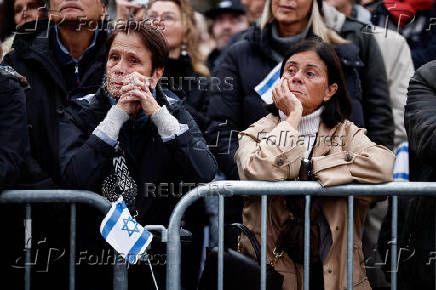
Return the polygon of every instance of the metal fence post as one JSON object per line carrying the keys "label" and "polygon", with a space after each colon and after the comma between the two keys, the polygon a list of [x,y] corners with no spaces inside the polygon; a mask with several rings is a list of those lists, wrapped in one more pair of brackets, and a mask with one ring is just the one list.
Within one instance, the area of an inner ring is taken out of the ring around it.
{"label": "metal fence post", "polygon": [[181,224],[181,219],[186,209],[203,194],[207,194],[209,187],[204,185],[192,190],[182,197],[171,214],[168,230],[167,257],[166,290],[180,290],[181,288],[180,282],[181,278],[180,264],[181,260],[180,230]]}
{"label": "metal fence post", "polygon": [[306,199],[305,206],[305,215],[304,236],[304,290],[309,290],[310,288],[310,234],[310,222],[311,200],[311,196],[306,194],[305,199]]}
{"label": "metal fence post", "polygon": [[354,200],[353,196],[348,196],[348,213],[347,232],[348,236],[347,241],[347,288],[348,290],[352,290],[353,288],[353,247],[354,221],[353,222],[354,214]]}
{"label": "metal fence post", "polygon": [[112,251],[114,252],[114,256],[113,279],[113,286],[114,290],[127,290],[128,288],[128,272],[126,263],[127,263],[121,255],[119,255],[116,251]]}
{"label": "metal fence post", "polygon": [[392,240],[391,249],[391,290],[397,290],[397,273],[398,269],[397,258],[398,233],[397,225],[398,220],[398,196],[393,196],[392,199],[392,213],[391,236],[391,242]]}
{"label": "metal fence post", "polygon": [[261,290],[266,290],[266,282],[267,278],[266,273],[266,265],[267,243],[267,213],[268,215],[267,208],[267,197],[266,195],[262,195],[261,200],[261,259],[260,263],[261,269]]}
{"label": "metal fence post", "polygon": [[25,278],[25,282],[24,280],[25,286],[25,290],[30,290],[31,278],[31,259],[32,237],[32,224],[31,209],[31,205],[27,203],[25,206]]}
{"label": "metal fence post", "polygon": [[224,288],[224,282],[223,278],[224,264],[223,260],[224,250],[224,197],[220,195],[219,198],[219,226],[218,224],[219,232],[219,237],[218,246],[219,244],[218,253],[218,271],[217,275],[218,279],[218,290],[223,290]]}
{"label": "metal fence post", "polygon": [[75,288],[75,259],[76,237],[76,205],[77,204],[73,203],[70,206],[70,245],[69,266],[69,288],[70,290],[74,290]]}

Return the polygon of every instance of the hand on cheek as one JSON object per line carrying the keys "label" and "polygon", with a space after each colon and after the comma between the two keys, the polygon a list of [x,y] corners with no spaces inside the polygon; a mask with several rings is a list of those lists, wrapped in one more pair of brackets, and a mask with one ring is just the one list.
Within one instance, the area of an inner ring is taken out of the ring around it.
{"label": "hand on cheek", "polygon": [[302,115],[303,109],[302,105],[300,101],[290,90],[288,82],[288,79],[282,77],[273,89],[272,92],[272,97],[275,104],[277,108],[281,111],[288,117],[286,121],[287,121],[295,128],[297,128],[301,119]]}

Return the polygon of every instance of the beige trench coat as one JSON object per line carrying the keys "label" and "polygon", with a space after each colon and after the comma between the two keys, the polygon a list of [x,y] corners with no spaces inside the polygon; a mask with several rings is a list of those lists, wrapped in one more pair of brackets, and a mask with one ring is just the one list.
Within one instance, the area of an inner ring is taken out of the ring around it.
{"label": "beige trench coat", "polygon": [[[349,183],[353,181],[364,183],[378,183],[392,181],[392,170],[395,156],[391,151],[370,141],[365,134],[365,129],[358,128],[351,122],[345,121],[330,129],[320,124],[318,135],[313,148],[312,166],[314,174],[322,186],[330,186]],[[252,125],[246,130],[240,133],[239,150],[234,154],[241,180],[262,180],[269,181],[294,180],[298,175],[301,161],[305,151],[304,142],[297,131],[286,121],[280,122],[279,118],[270,114]],[[347,225],[347,198],[326,197],[319,199],[332,234],[332,245],[323,265],[325,290],[335,290],[346,289]],[[373,197],[356,197],[354,207],[354,250],[353,281],[354,289],[371,289],[365,271],[361,240],[361,232],[370,203],[378,199]],[[289,214],[283,196],[268,197],[268,210],[267,263],[271,262],[273,249],[279,233]],[[302,289],[303,266],[295,263],[285,254],[275,265],[275,269],[284,275],[283,289],[290,290]],[[260,217],[261,209],[260,198],[246,196],[243,211],[243,222],[256,236],[260,242]],[[254,257],[254,252],[247,238],[241,236],[241,252]]]}

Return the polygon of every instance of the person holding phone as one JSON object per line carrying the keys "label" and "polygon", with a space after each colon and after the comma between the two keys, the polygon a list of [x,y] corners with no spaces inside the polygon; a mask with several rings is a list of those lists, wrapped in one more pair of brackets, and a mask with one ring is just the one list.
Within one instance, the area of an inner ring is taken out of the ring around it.
{"label": "person holding phone", "polygon": [[[132,214],[141,225],[151,224],[167,225],[173,208],[183,193],[189,189],[188,184],[194,185],[210,182],[214,177],[217,166],[197,125],[180,101],[173,93],[160,87],[158,83],[168,60],[168,47],[163,34],[152,27],[142,25],[138,27],[133,23],[125,28],[117,28],[108,39],[108,53],[106,65],[106,79],[103,86],[96,92],[79,96],[67,110],[60,126],[60,144],[61,174],[64,185],[70,188],[85,189],[99,192],[110,201],[115,201],[122,195]],[[165,265],[158,265],[154,270],[160,289],[165,278]],[[138,273],[138,279],[144,280],[144,271],[148,271],[146,265]],[[134,283],[129,283],[135,290]],[[104,242],[99,235],[100,242]]]}

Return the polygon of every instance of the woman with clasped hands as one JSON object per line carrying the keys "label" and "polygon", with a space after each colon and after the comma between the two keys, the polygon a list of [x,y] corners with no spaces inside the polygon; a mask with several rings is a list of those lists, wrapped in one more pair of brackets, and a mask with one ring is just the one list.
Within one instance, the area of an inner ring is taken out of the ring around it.
{"label": "woman with clasped hands", "polygon": [[[246,130],[240,133],[239,148],[235,156],[241,180],[263,180],[267,181],[298,180],[303,160],[310,160],[313,178],[323,186],[331,186],[354,182],[367,183],[378,183],[392,181],[394,154],[386,148],[372,142],[365,134],[366,130],[357,127],[347,119],[351,112],[350,98],[345,87],[343,72],[338,58],[332,46],[315,39],[309,39],[295,45],[284,59],[280,74],[281,78],[272,91],[273,104],[269,108],[272,113],[253,124]],[[346,288],[347,276],[346,266],[347,248],[347,199],[343,197],[321,197],[313,198],[311,215],[316,202],[319,209],[319,216],[323,216],[316,229],[320,247],[315,249],[318,254],[319,263],[311,265],[311,288],[316,289],[336,290]],[[268,202],[267,264],[273,262],[275,269],[284,276],[283,289],[302,289],[303,273],[303,265],[294,261],[287,255],[273,255],[280,234],[290,219],[295,219],[298,213],[289,209],[296,208],[295,199],[282,196],[270,196]],[[371,289],[365,272],[361,240],[362,226],[370,204],[375,198],[366,196],[355,198],[354,223],[354,240],[353,281],[354,289]],[[243,213],[243,223],[260,239],[260,230],[261,206],[260,199],[255,197],[245,197]],[[254,252],[245,236],[241,236],[240,251],[254,257]],[[304,214],[304,201],[301,209]]]}

